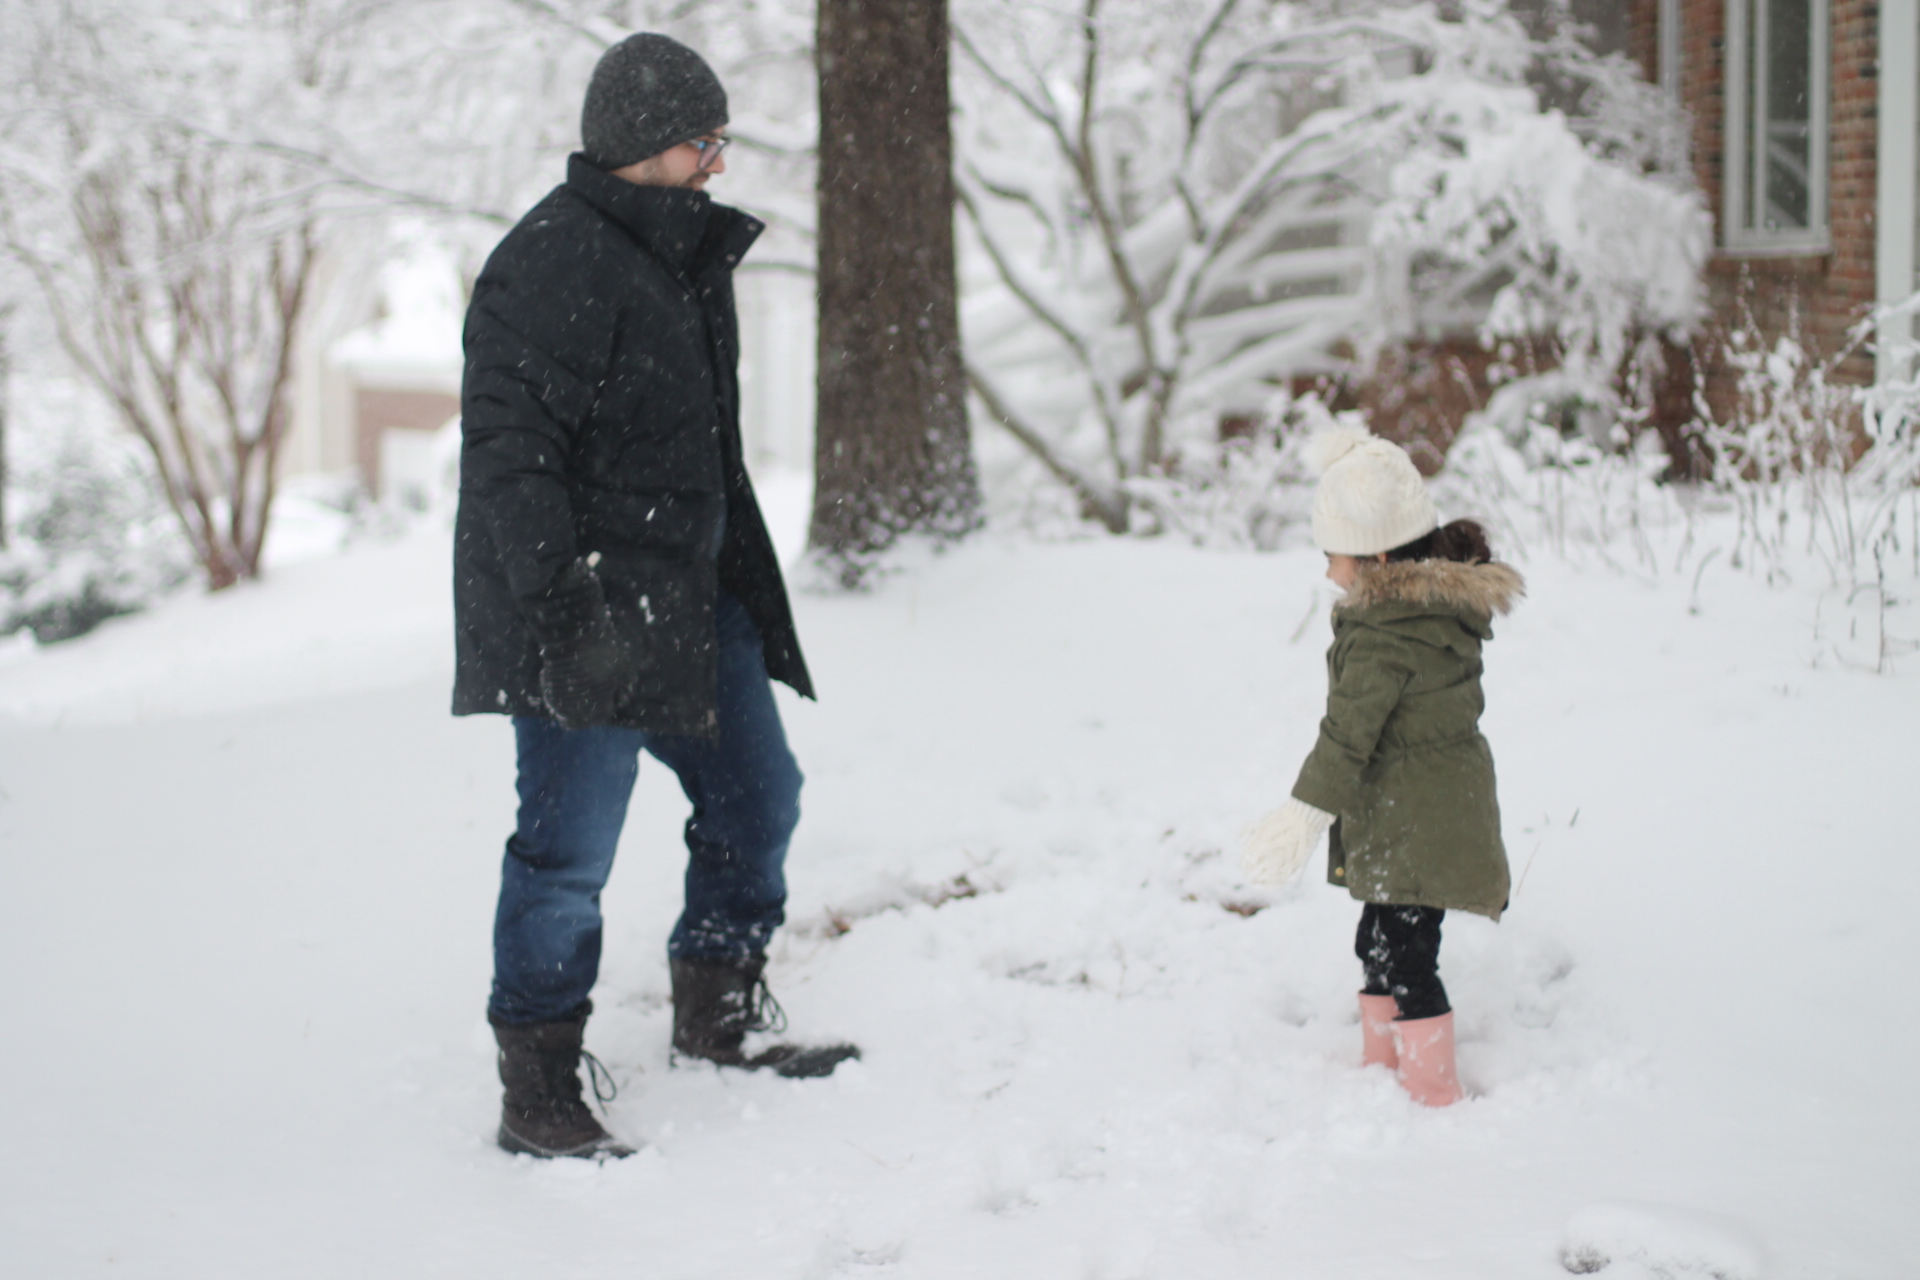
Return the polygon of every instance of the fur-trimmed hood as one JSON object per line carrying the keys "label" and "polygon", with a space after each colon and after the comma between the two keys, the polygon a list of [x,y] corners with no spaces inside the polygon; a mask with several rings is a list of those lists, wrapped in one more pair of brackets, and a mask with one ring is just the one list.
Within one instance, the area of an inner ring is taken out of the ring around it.
{"label": "fur-trimmed hood", "polygon": [[1389,604],[1467,611],[1485,616],[1505,615],[1525,593],[1524,580],[1516,570],[1502,563],[1470,564],[1444,560],[1381,562],[1362,561],[1356,581],[1337,605],[1342,611]]}

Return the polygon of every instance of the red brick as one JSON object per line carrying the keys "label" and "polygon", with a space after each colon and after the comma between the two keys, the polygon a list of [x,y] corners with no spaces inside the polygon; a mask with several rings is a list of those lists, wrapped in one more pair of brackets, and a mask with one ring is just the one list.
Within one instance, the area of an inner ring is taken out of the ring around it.
{"label": "red brick", "polygon": [[[1706,380],[1709,403],[1719,412],[1731,406],[1732,373],[1717,356],[1726,333],[1750,313],[1768,344],[1791,329],[1818,357],[1831,357],[1844,347],[1852,327],[1873,304],[1875,284],[1874,243],[1877,128],[1877,6],[1870,0],[1832,0],[1830,7],[1828,252],[1780,258],[1752,258],[1717,252],[1707,276],[1713,316],[1704,352],[1710,357]],[[1717,241],[1724,241],[1724,0],[1681,0],[1681,98],[1690,113],[1694,171],[1716,221]],[[1651,48],[1657,40],[1657,4],[1633,0],[1634,50]],[[1843,381],[1864,383],[1872,378],[1872,362],[1865,353],[1854,353],[1835,372]]]}

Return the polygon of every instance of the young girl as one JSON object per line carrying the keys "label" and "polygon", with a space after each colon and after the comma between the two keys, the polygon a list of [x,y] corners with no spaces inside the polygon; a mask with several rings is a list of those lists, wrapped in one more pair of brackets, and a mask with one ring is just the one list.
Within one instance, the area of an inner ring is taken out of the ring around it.
{"label": "young girl", "polygon": [[1321,473],[1312,518],[1314,538],[1329,560],[1327,577],[1346,592],[1334,610],[1327,713],[1286,805],[1255,825],[1245,851],[1245,870],[1256,883],[1282,883],[1295,875],[1329,827],[1329,881],[1364,903],[1355,946],[1366,976],[1360,998],[1364,1063],[1389,1066],[1416,1101],[1439,1107],[1459,1100],[1451,1007],[1437,972],[1442,918],[1448,909],[1476,912],[1497,920],[1508,903],[1509,873],[1501,836],[1492,756],[1477,723],[1483,707],[1481,650],[1493,615],[1506,613],[1525,589],[1517,572],[1493,561],[1480,525],[1459,520],[1442,527],[1418,471],[1401,448],[1356,427],[1323,432],[1310,445],[1310,460]]}

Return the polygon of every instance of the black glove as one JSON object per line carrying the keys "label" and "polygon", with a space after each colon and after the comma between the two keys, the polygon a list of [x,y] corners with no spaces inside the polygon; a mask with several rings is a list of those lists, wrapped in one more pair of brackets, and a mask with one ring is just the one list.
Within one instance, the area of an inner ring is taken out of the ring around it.
{"label": "black glove", "polygon": [[574,729],[611,722],[636,679],[632,661],[615,630],[600,581],[585,560],[572,563],[558,575],[546,595],[530,608],[529,620],[540,645],[541,661],[540,683],[542,696],[551,714],[563,727]]}

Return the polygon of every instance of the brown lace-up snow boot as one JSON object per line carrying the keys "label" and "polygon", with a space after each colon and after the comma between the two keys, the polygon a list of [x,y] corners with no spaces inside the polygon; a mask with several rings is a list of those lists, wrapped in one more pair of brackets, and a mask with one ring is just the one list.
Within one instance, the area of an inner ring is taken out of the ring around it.
{"label": "brown lace-up snow boot", "polygon": [[582,1049],[585,1016],[574,1019],[521,1025],[493,1024],[499,1049],[498,1068],[504,1091],[502,1118],[496,1141],[504,1150],[542,1158],[575,1157],[601,1160],[632,1155],[633,1149],[617,1141],[598,1123],[583,1100],[579,1070],[583,1060],[593,1074],[596,1097],[609,1102],[614,1095],[612,1081],[597,1059]]}
{"label": "brown lace-up snow boot", "polygon": [[674,1011],[674,1053],[750,1070],[768,1068],[788,1078],[829,1076],[841,1061],[861,1056],[858,1047],[847,1043],[813,1047],[779,1043],[751,1056],[743,1049],[748,1032],[786,1030],[785,1015],[768,990],[763,976],[765,957],[759,954],[742,961],[676,960],[671,962]]}

